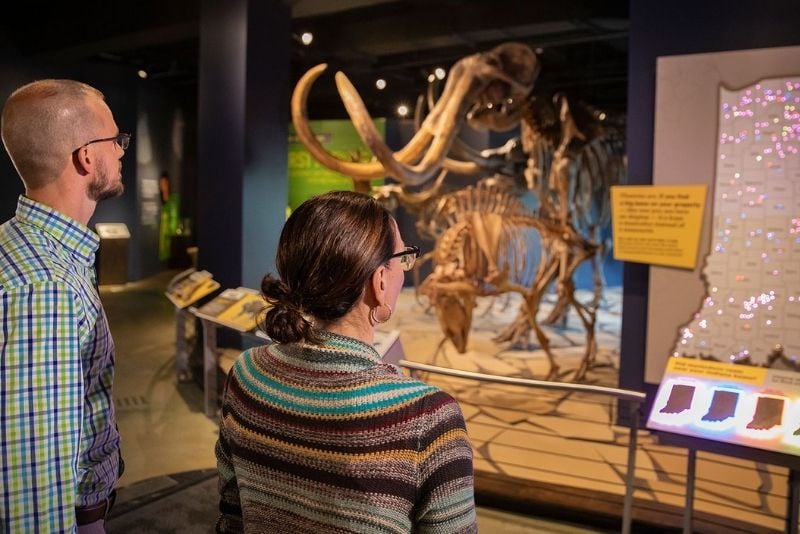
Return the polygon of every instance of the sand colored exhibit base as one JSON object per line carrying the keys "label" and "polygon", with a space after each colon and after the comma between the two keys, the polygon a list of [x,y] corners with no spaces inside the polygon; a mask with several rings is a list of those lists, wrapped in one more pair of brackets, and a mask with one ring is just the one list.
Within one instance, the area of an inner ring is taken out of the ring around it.
{"label": "sand colored exhibit base", "polygon": [[[613,398],[583,393],[568,393],[480,382],[422,372],[422,379],[437,384],[457,398],[463,410],[474,449],[477,493],[516,502],[521,508],[559,507],[621,518],[627,459],[628,427],[616,425],[617,403]],[[549,368],[545,355],[532,343],[531,348],[511,348],[494,343],[491,338],[513,319],[518,308],[513,298],[501,297],[479,300],[466,353],[458,354],[448,342],[437,351],[442,338],[435,315],[416,299],[412,289],[405,289],[393,317],[384,327],[398,330],[406,360],[494,375],[543,379]],[[788,469],[699,451],[697,458],[693,530],[697,532],[782,532],[786,505]],[[647,430],[639,432],[636,462],[634,520],[667,527],[680,527],[684,505],[687,449],[660,445]],[[607,289],[597,328],[598,354],[585,383],[618,387],[619,346],[621,315],[621,289]],[[576,316],[570,316],[565,327],[546,327],[564,380],[569,381],[580,363],[584,348],[584,333]],[[552,301],[543,306],[542,318],[549,312]]]}

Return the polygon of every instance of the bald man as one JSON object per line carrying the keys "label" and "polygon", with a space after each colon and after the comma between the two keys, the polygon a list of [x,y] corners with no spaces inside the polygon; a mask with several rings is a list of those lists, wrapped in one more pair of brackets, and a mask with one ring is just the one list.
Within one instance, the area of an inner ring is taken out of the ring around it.
{"label": "bald man", "polygon": [[70,532],[89,534],[105,532],[105,517],[114,498],[114,487],[122,468],[112,394],[114,367],[114,346],[96,286],[94,262],[100,239],[87,226],[98,201],[122,194],[121,159],[130,141],[129,134],[120,133],[102,93],[88,85],[70,80],[40,80],[19,88],[8,97],[2,112],[1,132],[3,144],[24,185],[26,194],[19,197],[15,217],[0,226],[0,411],[0,490],[0,531],[17,533]]}

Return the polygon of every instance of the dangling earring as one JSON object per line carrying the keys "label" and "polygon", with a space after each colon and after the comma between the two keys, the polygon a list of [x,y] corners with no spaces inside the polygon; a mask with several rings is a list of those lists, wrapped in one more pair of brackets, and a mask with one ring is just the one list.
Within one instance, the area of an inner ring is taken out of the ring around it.
{"label": "dangling earring", "polygon": [[[384,323],[388,321],[391,317],[393,311],[389,305],[385,303],[379,305],[370,309],[369,316],[371,322],[376,325]],[[377,310],[385,306],[388,312],[384,317],[379,318]]]}

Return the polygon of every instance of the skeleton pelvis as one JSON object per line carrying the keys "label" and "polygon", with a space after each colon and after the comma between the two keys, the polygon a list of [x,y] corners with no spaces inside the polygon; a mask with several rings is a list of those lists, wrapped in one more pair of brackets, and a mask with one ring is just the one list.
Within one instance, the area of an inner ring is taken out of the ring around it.
{"label": "skeleton pelvis", "polygon": [[475,306],[475,297],[474,293],[443,292],[439,290],[435,298],[435,307],[440,326],[446,338],[451,341],[459,353],[465,353],[472,319],[472,313]]}

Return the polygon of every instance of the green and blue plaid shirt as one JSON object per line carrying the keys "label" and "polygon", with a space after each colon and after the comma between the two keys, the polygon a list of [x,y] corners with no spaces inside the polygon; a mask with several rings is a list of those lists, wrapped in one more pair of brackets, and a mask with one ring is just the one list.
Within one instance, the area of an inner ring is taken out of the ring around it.
{"label": "green and blue plaid shirt", "polygon": [[0,227],[0,413],[2,420],[0,427],[0,531],[18,533],[75,532],[75,506],[92,506],[111,492],[119,474],[119,440],[111,394],[114,360],[114,346],[95,284],[94,261],[100,238],[84,225],[44,205],[20,196],[15,217]]}

